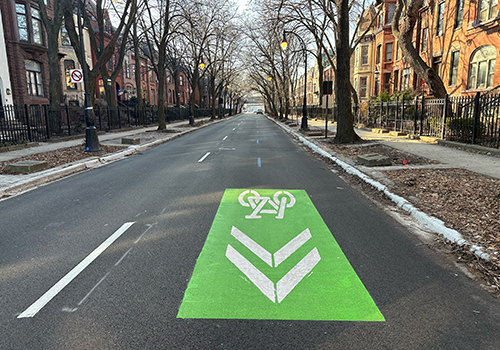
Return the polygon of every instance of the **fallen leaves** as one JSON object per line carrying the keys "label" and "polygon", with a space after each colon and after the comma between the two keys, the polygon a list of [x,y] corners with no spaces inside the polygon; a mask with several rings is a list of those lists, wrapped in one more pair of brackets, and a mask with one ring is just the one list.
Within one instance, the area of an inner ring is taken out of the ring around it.
{"label": "fallen leaves", "polygon": [[91,157],[100,156],[118,151],[127,147],[121,146],[116,146],[100,145],[104,150],[97,152],[85,152],[85,147],[82,145],[52,151],[35,154],[14,159],[8,161],[0,162],[0,173],[3,173],[4,168],[9,164],[21,161],[28,160],[47,161],[50,169],[64,164],[66,164]]}

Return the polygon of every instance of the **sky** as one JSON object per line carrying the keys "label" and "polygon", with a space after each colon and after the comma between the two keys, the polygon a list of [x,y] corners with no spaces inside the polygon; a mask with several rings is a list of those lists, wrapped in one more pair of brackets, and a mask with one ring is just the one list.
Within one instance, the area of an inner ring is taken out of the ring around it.
{"label": "sky", "polygon": [[238,5],[240,9],[240,11],[243,11],[247,2],[247,0],[236,0],[236,2]]}

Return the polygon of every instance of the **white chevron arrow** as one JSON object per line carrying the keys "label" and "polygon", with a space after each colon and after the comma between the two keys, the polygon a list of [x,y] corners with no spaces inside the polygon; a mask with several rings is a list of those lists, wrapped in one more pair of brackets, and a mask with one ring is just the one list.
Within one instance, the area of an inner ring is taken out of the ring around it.
{"label": "white chevron arrow", "polygon": [[[309,252],[308,254],[275,284],[262,272],[251,263],[240,253],[228,243],[226,252],[226,256],[251,282],[255,284],[260,291],[274,303],[276,302],[280,303],[295,287],[315,266],[321,259],[316,247]],[[277,267],[312,237],[309,229],[306,229],[276,252],[273,255],[245,234],[233,226],[230,234],[257,256],[271,267]]]}

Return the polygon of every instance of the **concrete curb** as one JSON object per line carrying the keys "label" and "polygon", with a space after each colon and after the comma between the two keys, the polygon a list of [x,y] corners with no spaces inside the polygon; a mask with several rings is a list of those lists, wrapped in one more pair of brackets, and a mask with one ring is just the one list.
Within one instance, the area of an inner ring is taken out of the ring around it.
{"label": "concrete curb", "polygon": [[456,243],[460,246],[468,246],[470,251],[480,258],[489,261],[490,255],[483,251],[483,247],[472,245],[464,239],[460,232],[445,226],[444,222],[419,210],[404,198],[389,191],[386,186],[374,180],[356,168],[337,158],[331,154],[325,151],[315,144],[297,133],[286,126],[282,125],[271,118],[269,118],[284,130],[292,135],[305,145],[315,152],[325,157],[330,159],[340,166],[348,173],[357,176],[365,182],[382,192],[398,206],[410,214],[415,219],[426,226],[433,231],[443,236],[449,240]]}
{"label": "concrete curb", "polygon": [[117,161],[134,154],[173,140],[187,134],[211,125],[219,123],[234,118],[228,117],[221,120],[217,120],[211,123],[192,128],[166,138],[152,141],[141,145],[134,145],[120,151],[101,157],[97,157],[87,160],[83,160],[53,168],[37,173],[32,177],[0,190],[0,201],[5,197],[10,197],[41,185],[49,183],[85,170],[91,169],[103,166],[109,163]]}
{"label": "concrete curb", "polygon": [[451,141],[437,139],[437,143],[440,145],[456,148],[462,148],[468,150],[479,152],[488,153],[495,155],[500,155],[500,149],[491,148],[472,144],[468,144]]}

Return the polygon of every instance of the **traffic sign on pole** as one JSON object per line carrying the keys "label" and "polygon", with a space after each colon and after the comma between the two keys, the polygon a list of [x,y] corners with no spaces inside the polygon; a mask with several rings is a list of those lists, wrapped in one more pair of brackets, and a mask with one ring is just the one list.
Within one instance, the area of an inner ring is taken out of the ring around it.
{"label": "traffic sign on pole", "polygon": [[70,82],[73,83],[83,83],[83,70],[81,69],[72,69],[69,71],[70,77]]}

